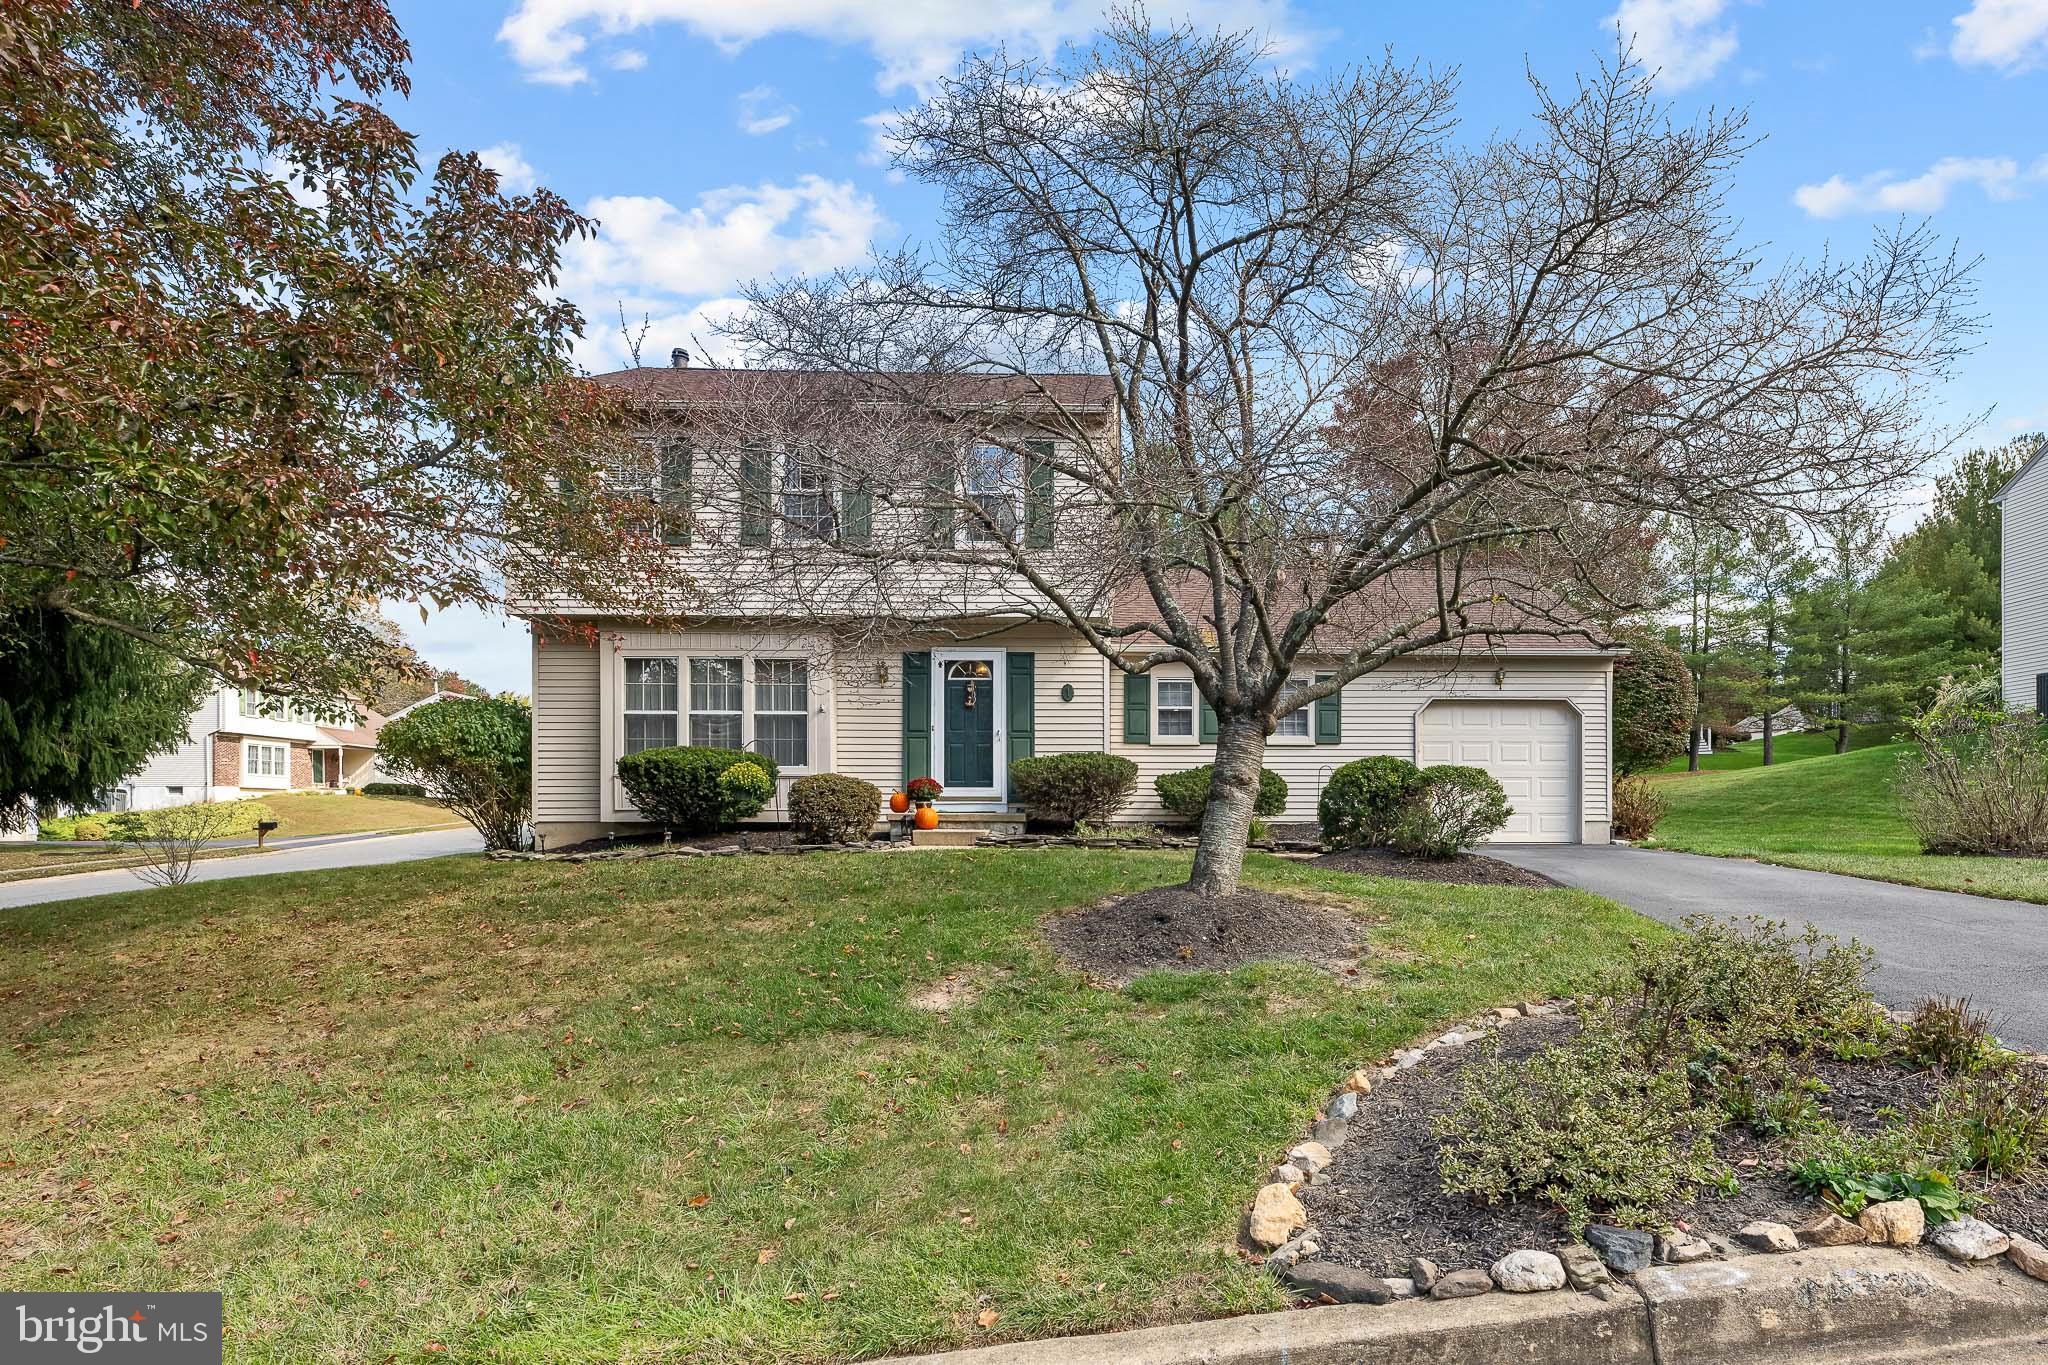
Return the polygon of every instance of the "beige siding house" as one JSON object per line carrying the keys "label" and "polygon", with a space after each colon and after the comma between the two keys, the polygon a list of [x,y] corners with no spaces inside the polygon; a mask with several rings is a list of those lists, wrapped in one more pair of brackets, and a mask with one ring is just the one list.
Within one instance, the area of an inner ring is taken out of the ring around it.
{"label": "beige siding house", "polygon": [[2042,444],[1994,499],[2001,507],[2001,563],[2002,687],[2007,702],[2016,706],[2033,706],[2048,715],[2048,443]]}
{"label": "beige siding house", "polygon": [[[662,625],[586,615],[557,603],[531,605],[535,833],[548,847],[646,827],[615,775],[622,754],[662,744],[715,744],[771,754],[781,768],[780,790],[759,820],[785,820],[788,784],[809,772],[850,773],[889,792],[924,774],[945,784],[940,811],[994,817],[1012,813],[1007,768],[1016,757],[1072,752],[1116,752],[1139,766],[1139,792],[1121,818],[1146,822],[1163,818],[1152,779],[1214,760],[1213,721],[1184,668],[1165,666],[1136,677],[1114,667],[1069,626],[1029,618],[1045,609],[1009,584],[953,585],[915,610],[891,603],[898,629],[852,644],[775,607],[771,545],[741,601],[706,602]],[[1367,754],[1396,754],[1425,765],[1452,762],[1484,767],[1501,780],[1516,811],[1501,840],[1604,843],[1609,836],[1609,719],[1615,649],[1506,634],[1444,655],[1409,657],[1281,720],[1264,760],[1289,783],[1285,820],[1313,820],[1318,796],[1336,767]],[[700,531],[678,554],[750,554],[743,537],[717,538],[715,501],[699,489],[690,503]],[[616,377],[644,398],[667,381],[683,388],[703,381],[645,369]],[[1057,554],[1068,528],[1045,526],[1048,554]],[[1018,534],[1033,535],[1027,490]],[[1104,601],[1094,619],[1113,623],[1118,608]]]}

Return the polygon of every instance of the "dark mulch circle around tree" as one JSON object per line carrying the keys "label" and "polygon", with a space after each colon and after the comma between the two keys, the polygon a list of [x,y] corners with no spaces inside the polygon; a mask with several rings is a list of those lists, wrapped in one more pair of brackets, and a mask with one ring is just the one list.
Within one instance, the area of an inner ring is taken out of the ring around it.
{"label": "dark mulch circle around tree", "polygon": [[1229,897],[1204,898],[1179,885],[1146,890],[1052,919],[1046,925],[1046,935],[1063,960],[1096,978],[1121,985],[1149,971],[1229,970],[1257,961],[1295,960],[1339,972],[1354,971],[1361,941],[1359,924],[1345,911],[1283,895],[1244,889]]}
{"label": "dark mulch circle around tree", "polygon": [[1386,848],[1338,850],[1313,859],[1309,865],[1358,874],[1414,881],[1550,889],[1560,884],[1539,873],[1478,854],[1461,853],[1449,860],[1417,858]]}
{"label": "dark mulch circle around tree", "polygon": [[[1496,1043],[1479,1042],[1431,1051],[1417,1065],[1394,1074],[1364,1098],[1324,1180],[1301,1193],[1321,1248],[1319,1257],[1385,1275],[1404,1275],[1413,1256],[1427,1256],[1444,1269],[1483,1268],[1514,1249],[1552,1249],[1568,1240],[1562,1215],[1528,1203],[1487,1207],[1442,1191],[1432,1119],[1456,1097],[1455,1077],[1463,1068],[1493,1057],[1521,1059],[1569,1036],[1578,1025],[1569,1017],[1537,1017],[1504,1025]],[[1723,1131],[1716,1148],[1738,1176],[1740,1192],[1726,1196],[1704,1191],[1690,1203],[1662,1210],[1673,1223],[1685,1225],[1736,1255],[1742,1252],[1725,1246],[1727,1235],[1750,1221],[1769,1220],[1796,1226],[1820,1210],[1819,1200],[1799,1189],[1784,1171],[1784,1144],[1733,1126]],[[1932,1101],[1941,1077],[1891,1064],[1825,1062],[1815,1072],[1829,1086],[1820,1103],[1836,1121],[1852,1131],[1871,1132]],[[1978,1215],[2002,1229],[2040,1240],[2048,1228],[2048,1187],[2039,1183],[1999,1185]]]}

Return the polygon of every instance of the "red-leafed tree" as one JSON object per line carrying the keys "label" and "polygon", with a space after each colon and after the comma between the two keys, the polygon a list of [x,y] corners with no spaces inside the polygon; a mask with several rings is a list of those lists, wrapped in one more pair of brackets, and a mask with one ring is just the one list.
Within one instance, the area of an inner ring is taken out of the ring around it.
{"label": "red-leafed tree", "polygon": [[373,613],[378,599],[491,602],[508,572],[576,576],[576,596],[601,602],[621,580],[622,541],[589,459],[617,437],[612,406],[568,364],[579,316],[551,292],[562,244],[591,225],[546,189],[510,198],[474,154],[448,154],[423,178],[411,138],[378,104],[407,90],[408,48],[383,0],[23,0],[0,7],[0,612],[56,611],[246,682],[309,694],[362,689],[391,652]]}

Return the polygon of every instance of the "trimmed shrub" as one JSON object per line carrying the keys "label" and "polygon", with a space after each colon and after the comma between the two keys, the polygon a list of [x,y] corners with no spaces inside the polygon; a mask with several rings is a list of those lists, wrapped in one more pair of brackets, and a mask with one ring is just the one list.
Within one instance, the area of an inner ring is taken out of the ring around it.
{"label": "trimmed shrub", "polygon": [[[1213,765],[1204,765],[1154,778],[1155,790],[1168,811],[1185,821],[1200,822],[1207,804],[1213,775]],[[1285,780],[1276,772],[1261,768],[1259,791],[1254,804],[1254,815],[1267,817],[1279,815],[1285,807],[1288,789]]]}
{"label": "trimmed shrub", "polygon": [[1631,840],[1647,839],[1667,812],[1667,803],[1658,786],[1642,775],[1625,775],[1615,779],[1612,796],[1612,831],[1615,836]]}
{"label": "trimmed shrub", "polygon": [[[621,757],[617,762],[618,777],[635,805],[650,822],[692,834],[713,833],[759,812],[772,797],[779,768],[771,758],[743,751],[711,747],[682,746],[650,749]],[[739,773],[731,783],[723,780],[730,769],[752,767],[758,776]],[[466,707],[476,702],[451,703]]]}
{"label": "trimmed shrub", "polygon": [[872,783],[837,773],[818,773],[798,779],[791,786],[789,797],[790,820],[805,841],[820,843],[853,842],[867,838],[876,822],[883,795]]}
{"label": "trimmed shrub", "polygon": [[1934,997],[1919,1002],[1905,1031],[1905,1056],[1915,1065],[1960,1076],[1975,1072],[1997,1053],[1989,1016],[1974,1007],[1968,997]]}
{"label": "trimmed shrub", "polygon": [[397,782],[379,781],[365,784],[359,789],[361,795],[370,796],[424,798],[427,794],[425,787],[418,784]]}
{"label": "trimmed shrub", "polygon": [[419,784],[480,831],[489,849],[517,848],[523,841],[532,787],[531,710],[523,700],[504,698],[446,699],[427,704],[383,726],[378,738],[381,762],[403,782]]}
{"label": "trimmed shrub", "polygon": [[110,826],[108,820],[102,817],[79,817],[75,823],[72,838],[81,841],[96,841],[108,839],[110,833]]}
{"label": "trimmed shrub", "polygon": [[1613,678],[1613,738],[1615,771],[1624,774],[1643,773],[1660,767],[1686,750],[1694,708],[1693,679],[1683,656],[1662,641],[1639,635],[1624,640],[1631,653],[1616,660]]}
{"label": "trimmed shrub", "polygon": [[1136,787],[1139,773],[1135,764],[1123,757],[1097,752],[1055,754],[1013,761],[1009,771],[1012,797],[1039,818],[1068,825],[1106,822],[1127,804]]}
{"label": "trimmed shrub", "polygon": [[1513,812],[1498,781],[1480,768],[1458,765],[1439,765],[1421,770],[1416,790],[1403,808],[1391,840],[1394,847],[1411,855],[1442,859],[1453,858],[1461,848],[1480,842],[1504,826]]}
{"label": "trimmed shrub", "polygon": [[1420,783],[1420,770],[1408,760],[1389,755],[1375,755],[1337,767],[1318,800],[1318,819],[1324,843],[1334,848],[1375,847],[1389,843],[1408,799]]}

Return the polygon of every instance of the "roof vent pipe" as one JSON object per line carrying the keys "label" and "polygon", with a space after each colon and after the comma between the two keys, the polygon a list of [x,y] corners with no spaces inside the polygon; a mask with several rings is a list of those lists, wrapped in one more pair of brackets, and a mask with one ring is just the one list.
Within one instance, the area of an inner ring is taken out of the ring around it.
{"label": "roof vent pipe", "polygon": [[672,369],[688,369],[689,359],[687,349],[678,347],[671,350],[670,361]]}

